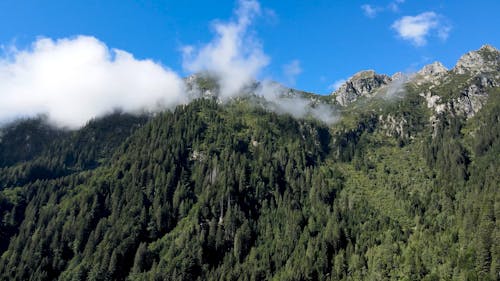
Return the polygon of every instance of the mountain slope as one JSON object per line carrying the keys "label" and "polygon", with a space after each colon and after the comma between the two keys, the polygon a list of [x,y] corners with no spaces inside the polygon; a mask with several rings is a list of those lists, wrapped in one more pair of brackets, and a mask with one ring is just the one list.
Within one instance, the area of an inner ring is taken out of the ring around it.
{"label": "mountain slope", "polygon": [[[1,248],[0,275],[3,280],[375,280],[497,280],[500,269],[500,101],[498,51],[489,46],[463,58],[474,63],[458,63],[456,68],[448,71],[435,64],[400,84],[382,83],[368,94],[336,107],[342,115],[337,123],[329,125],[308,117],[300,119],[270,111],[265,105],[256,105],[244,97],[222,104],[217,99],[216,85],[205,79],[200,87],[215,93],[149,118],[118,116],[93,121],[79,131],[70,132],[34,153],[6,163],[0,177]],[[17,168],[35,162],[42,167],[63,167],[64,174],[48,169],[48,177],[13,180]],[[17,146],[1,142],[5,152]],[[60,162],[68,157],[82,161]],[[317,103],[330,100],[318,97]]]}

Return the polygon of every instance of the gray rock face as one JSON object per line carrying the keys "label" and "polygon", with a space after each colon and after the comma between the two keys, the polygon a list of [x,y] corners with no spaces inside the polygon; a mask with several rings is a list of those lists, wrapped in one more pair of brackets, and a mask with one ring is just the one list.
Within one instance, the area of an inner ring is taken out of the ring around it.
{"label": "gray rock face", "polygon": [[[419,94],[426,99],[428,108],[433,109],[436,114],[444,112],[453,112],[456,114],[461,115],[467,118],[473,117],[486,103],[488,98],[488,89],[490,88],[499,86],[497,82],[486,77],[478,78],[470,80],[471,84],[461,91],[459,97],[453,99],[443,103],[441,101],[441,97],[437,95],[433,95],[431,91]],[[430,119],[435,120],[435,115]]]}
{"label": "gray rock face", "polygon": [[407,138],[409,137],[405,129],[408,123],[406,119],[404,117],[398,116],[393,116],[390,114],[386,115],[388,116],[380,115],[378,117],[380,125],[380,129],[385,135],[389,136],[393,136]]}
{"label": "gray rock face", "polygon": [[385,75],[376,74],[372,69],[367,71],[362,71],[356,74],[343,84],[339,89],[335,91],[332,95],[334,95],[336,100],[341,106],[345,106],[357,100],[361,96],[370,96],[374,94],[378,89],[390,83],[392,80],[389,76]]}
{"label": "gray rock face", "polygon": [[453,108],[456,112],[463,115],[467,118],[474,116],[486,103],[488,98],[488,88],[496,87],[500,86],[495,80],[484,77],[478,77],[472,81],[471,80],[472,84],[462,91],[460,97],[452,101],[448,106],[449,108]]}
{"label": "gray rock face", "polygon": [[[500,69],[500,51],[489,45],[485,45],[478,50],[469,52],[461,57],[454,68],[450,71],[446,71],[436,63],[432,65],[424,67],[418,74],[420,80],[430,81],[434,84],[428,88],[428,92],[420,94],[427,100],[427,106],[435,111],[436,115],[443,112],[451,112],[468,118],[472,117],[486,104],[489,94],[489,90],[500,86],[500,76],[497,74]],[[463,88],[458,90],[459,95],[449,100],[443,100],[439,95],[433,95],[434,86],[444,83],[454,83],[459,75],[462,77]]]}
{"label": "gray rock face", "polygon": [[457,74],[468,74],[472,77],[468,80],[469,86],[462,90],[460,97],[459,97],[448,104],[447,108],[453,108],[456,113],[464,115],[467,118],[474,116],[484,105],[487,101],[488,97],[488,89],[500,86],[498,74],[494,74],[500,70],[500,51],[490,45],[484,45],[479,50],[470,52],[461,57],[452,71]]}
{"label": "gray rock face", "polygon": [[476,51],[472,51],[467,53],[460,58],[453,70],[455,73],[460,74],[472,73],[473,74],[484,72],[489,72],[496,71],[500,70],[500,52],[495,48],[490,45],[483,45],[480,49]]}
{"label": "gray rock face", "polygon": [[438,85],[440,84],[443,77],[447,75],[448,71],[448,70],[443,64],[439,62],[435,62],[433,63],[425,66],[420,70],[413,76],[413,80],[419,85],[429,82],[433,84],[434,85]]}
{"label": "gray rock face", "polygon": [[425,66],[419,71],[416,73],[423,76],[438,76],[447,72],[449,70],[441,63],[436,61],[436,62],[433,63]]}

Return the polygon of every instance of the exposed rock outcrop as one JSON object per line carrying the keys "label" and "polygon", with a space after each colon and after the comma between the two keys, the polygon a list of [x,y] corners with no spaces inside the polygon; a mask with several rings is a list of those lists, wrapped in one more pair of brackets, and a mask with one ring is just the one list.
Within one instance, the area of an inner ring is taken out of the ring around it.
{"label": "exposed rock outcrop", "polygon": [[399,116],[394,116],[390,114],[386,115],[388,116],[380,115],[379,114],[378,121],[380,125],[380,129],[385,135],[390,136],[394,136],[404,138],[408,138],[409,136],[406,130],[404,129],[406,128],[408,124],[407,120],[403,117]]}
{"label": "exposed rock outcrop", "polygon": [[419,71],[417,73],[418,75],[427,76],[440,76],[446,73],[449,70],[441,63],[436,61],[436,62],[433,63],[425,66]]}
{"label": "exposed rock outcrop", "polygon": [[375,73],[373,70],[369,70],[363,71],[357,73],[344,83],[339,89],[332,93],[337,101],[341,106],[345,106],[355,101],[362,96],[371,96],[380,88],[390,83],[393,80],[388,76]]}
{"label": "exposed rock outcrop", "polygon": [[[417,73],[417,84],[430,81],[432,84],[425,93],[419,94],[426,99],[428,108],[433,109],[436,115],[446,111],[469,118],[475,115],[484,105],[487,102],[489,89],[500,86],[500,77],[498,73],[500,69],[500,51],[489,45],[484,45],[478,50],[469,52],[461,57],[455,66],[451,71],[447,71],[440,63],[435,63],[427,66]],[[435,119],[434,114],[430,119]],[[442,84],[444,87],[436,87]]]}
{"label": "exposed rock outcrop", "polygon": [[496,71],[500,70],[500,53],[497,49],[490,45],[483,45],[480,49],[476,51],[472,51],[467,53],[460,58],[457,63],[453,70],[456,74],[464,74],[469,73],[474,74],[488,72]]}
{"label": "exposed rock outcrop", "polygon": [[468,118],[474,116],[484,105],[487,101],[488,97],[488,88],[500,86],[495,81],[485,77],[479,78],[479,77],[470,81],[471,84],[461,91],[459,96],[453,99],[443,102],[441,97],[438,95],[433,95],[432,91],[419,94],[426,99],[428,108],[433,109],[438,114],[446,111],[450,111]]}
{"label": "exposed rock outcrop", "polygon": [[484,45],[479,50],[470,52],[461,57],[452,71],[457,74],[468,74],[471,76],[468,80],[467,86],[460,92],[460,96],[447,104],[447,107],[457,113],[463,115],[467,118],[474,116],[484,105],[487,101],[488,97],[488,89],[500,86],[500,79],[498,72],[500,69],[500,51],[490,45]]}
{"label": "exposed rock outcrop", "polygon": [[441,101],[441,97],[437,95],[432,95],[432,93],[433,92],[429,91],[425,93],[420,93],[420,97],[421,96],[426,100],[427,106],[429,109],[433,109],[436,113],[440,113],[444,111],[445,109],[445,104],[441,104],[440,101]]}
{"label": "exposed rock outcrop", "polygon": [[491,80],[485,77],[481,77],[483,78],[474,79],[472,84],[462,91],[460,97],[452,101],[449,105],[449,107],[454,109],[454,111],[465,116],[467,118],[474,116],[484,105],[487,101],[488,97],[488,93],[487,88],[498,87],[498,84],[493,80]]}
{"label": "exposed rock outcrop", "polygon": [[425,83],[431,83],[431,87],[441,84],[443,79],[448,73],[448,69],[441,63],[436,61],[435,63],[429,64],[425,66],[413,75],[412,79],[417,85],[421,85]]}

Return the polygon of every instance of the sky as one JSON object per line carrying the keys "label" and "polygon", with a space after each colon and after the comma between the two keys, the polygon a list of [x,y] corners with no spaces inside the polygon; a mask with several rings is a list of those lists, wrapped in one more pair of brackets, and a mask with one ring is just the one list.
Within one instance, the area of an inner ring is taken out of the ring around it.
{"label": "sky", "polygon": [[[0,121],[20,115],[46,111],[61,118],[80,108],[67,106],[72,100],[87,105],[68,125],[81,124],[87,117],[101,115],[111,107],[136,108],[183,103],[185,98],[180,79],[196,72],[207,70],[214,71],[223,76],[223,95],[230,96],[251,78],[277,81],[287,86],[321,94],[328,94],[356,72],[369,69],[390,75],[399,71],[411,73],[434,61],[440,61],[450,69],[466,51],[478,49],[484,44],[500,47],[500,0],[426,0],[348,1],[316,0],[306,1],[236,0],[158,1],[130,0],[77,0],[67,1],[45,0],[1,0],[0,6]],[[166,97],[160,92],[172,88]],[[146,94],[138,97],[133,95],[141,91]],[[68,92],[75,92],[74,96],[68,96]],[[104,104],[96,108],[95,103]]]}
{"label": "sky", "polygon": [[[446,0],[333,1],[329,0],[299,1],[271,1],[261,0],[262,13],[252,23],[251,30],[271,60],[259,78],[272,78],[290,86],[319,93],[328,93],[333,83],[351,76],[359,70],[373,69],[377,72],[391,74],[398,71],[412,71],[437,59],[450,68],[463,53],[478,48],[485,43],[500,46],[500,18],[497,13],[500,9],[500,0]],[[56,39],[85,35],[93,36],[113,48],[124,50],[139,58],[149,58],[184,74],[190,74],[183,68],[181,49],[186,45],[197,45],[209,41],[213,34],[212,26],[215,21],[231,19],[238,2],[232,0],[199,0],[195,1],[163,0],[153,1],[109,0],[105,1],[89,0],[56,1],[52,0],[2,0],[0,6],[0,44],[7,46],[14,44],[19,48],[25,47],[41,36]],[[406,38],[396,27],[407,16],[406,25],[430,24],[420,37],[411,37],[412,30],[407,30]]]}

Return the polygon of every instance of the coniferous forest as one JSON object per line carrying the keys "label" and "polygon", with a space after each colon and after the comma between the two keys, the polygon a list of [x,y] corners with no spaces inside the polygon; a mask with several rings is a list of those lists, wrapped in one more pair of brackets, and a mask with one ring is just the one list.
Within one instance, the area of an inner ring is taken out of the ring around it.
{"label": "coniferous forest", "polygon": [[[459,74],[449,71],[439,84],[408,82],[402,95],[393,98],[361,97],[354,103],[338,108],[340,119],[333,124],[327,124],[312,117],[296,118],[288,114],[276,113],[242,96],[222,104],[216,97],[201,97],[188,104],[153,115],[132,115],[118,111],[105,117],[93,119],[79,130],[57,129],[48,124],[44,117],[20,120],[5,126],[0,133],[0,280],[500,280],[500,90],[497,63],[495,71]],[[464,114],[460,104],[471,85],[479,85],[488,98],[475,114]],[[438,112],[429,106],[424,94],[428,92],[440,97],[446,108]]]}

